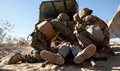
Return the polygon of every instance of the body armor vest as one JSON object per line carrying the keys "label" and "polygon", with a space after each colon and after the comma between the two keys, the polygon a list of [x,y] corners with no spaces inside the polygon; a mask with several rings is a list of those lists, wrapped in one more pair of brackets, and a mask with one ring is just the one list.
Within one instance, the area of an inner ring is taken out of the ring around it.
{"label": "body armor vest", "polygon": [[58,32],[53,29],[53,25],[47,21],[44,21],[42,22],[36,26],[39,31],[44,34],[47,38],[47,40],[50,40],[51,42],[54,41],[59,33],[60,32]]}

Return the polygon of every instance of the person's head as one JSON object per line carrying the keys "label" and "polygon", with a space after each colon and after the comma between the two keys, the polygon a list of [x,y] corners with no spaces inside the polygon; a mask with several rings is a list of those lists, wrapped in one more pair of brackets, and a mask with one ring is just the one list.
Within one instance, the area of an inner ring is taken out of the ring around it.
{"label": "person's head", "polygon": [[76,12],[73,16],[73,20],[75,21],[79,21],[80,19],[78,12],[77,14]]}
{"label": "person's head", "polygon": [[68,20],[69,22],[69,16],[65,13],[61,13],[57,16],[57,20],[58,19],[65,24],[67,23]]}
{"label": "person's head", "polygon": [[87,15],[91,15],[92,14],[92,10],[91,10],[88,8],[84,8],[80,10],[79,14],[80,18],[85,17]]}

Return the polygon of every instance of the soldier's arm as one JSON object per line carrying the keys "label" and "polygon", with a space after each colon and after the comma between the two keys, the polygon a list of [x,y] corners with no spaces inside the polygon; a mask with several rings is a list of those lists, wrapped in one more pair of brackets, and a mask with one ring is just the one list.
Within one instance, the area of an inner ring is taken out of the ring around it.
{"label": "soldier's arm", "polygon": [[71,39],[69,40],[74,41],[76,38],[72,31],[67,28],[61,21],[57,21],[53,20],[52,21],[51,23],[53,24],[55,30],[60,32],[61,33],[65,36],[69,38],[67,39]]}
{"label": "soldier's arm", "polygon": [[88,25],[93,25],[96,20],[97,22],[97,17],[96,19],[93,15],[90,15],[86,16],[83,20],[83,24]]}

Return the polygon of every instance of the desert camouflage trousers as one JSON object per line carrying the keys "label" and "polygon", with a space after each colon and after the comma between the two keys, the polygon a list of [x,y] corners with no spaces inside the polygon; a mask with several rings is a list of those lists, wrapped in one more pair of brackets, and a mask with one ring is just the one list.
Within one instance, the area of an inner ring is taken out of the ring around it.
{"label": "desert camouflage trousers", "polygon": [[33,49],[30,53],[26,54],[23,54],[22,57],[25,62],[31,62],[29,63],[34,62],[38,62],[43,60],[40,55],[41,50],[46,50],[51,51],[49,41],[48,43],[48,39],[47,41],[46,38],[42,33],[38,31],[39,32],[34,32],[34,34],[32,36],[32,40],[31,44],[30,44]]}

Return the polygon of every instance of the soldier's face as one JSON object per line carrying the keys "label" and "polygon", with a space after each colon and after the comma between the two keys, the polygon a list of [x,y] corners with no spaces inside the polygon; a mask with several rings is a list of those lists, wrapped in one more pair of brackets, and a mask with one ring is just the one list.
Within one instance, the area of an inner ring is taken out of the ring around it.
{"label": "soldier's face", "polygon": [[67,23],[67,21],[65,20],[63,20],[64,25],[68,24]]}

